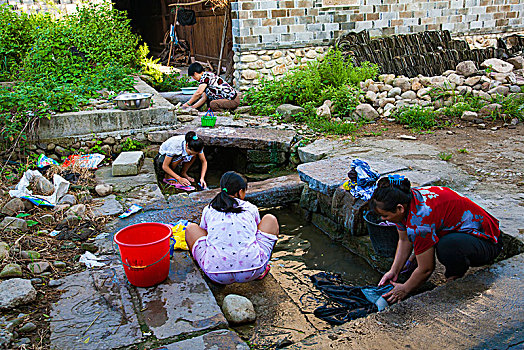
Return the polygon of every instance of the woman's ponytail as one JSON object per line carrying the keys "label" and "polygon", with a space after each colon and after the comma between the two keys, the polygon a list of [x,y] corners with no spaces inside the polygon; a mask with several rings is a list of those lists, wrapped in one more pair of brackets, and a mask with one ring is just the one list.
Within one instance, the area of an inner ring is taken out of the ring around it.
{"label": "woman's ponytail", "polygon": [[377,207],[382,210],[392,212],[396,211],[397,205],[400,204],[409,204],[412,198],[411,187],[411,183],[407,178],[401,175],[388,175],[387,177],[383,177],[377,182],[377,186],[370,200],[369,204],[371,209],[374,210],[377,206],[377,202],[381,204]]}
{"label": "woman's ponytail", "polygon": [[240,213],[244,209],[238,206],[238,202],[233,196],[241,190],[247,190],[247,182],[245,178],[241,175],[233,171],[225,172],[220,181],[220,191],[213,199],[210,204],[215,210],[228,213],[230,212],[235,213]]}

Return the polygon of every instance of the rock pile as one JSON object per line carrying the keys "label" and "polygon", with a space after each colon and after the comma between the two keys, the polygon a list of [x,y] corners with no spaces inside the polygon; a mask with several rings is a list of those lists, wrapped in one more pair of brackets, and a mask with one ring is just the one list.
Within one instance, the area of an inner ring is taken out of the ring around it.
{"label": "rock pile", "polygon": [[[471,94],[486,101],[487,105],[478,112],[465,112],[463,119],[470,121],[489,115],[494,111],[501,109],[501,105],[491,102],[497,97],[506,96],[512,93],[521,94],[524,86],[524,58],[520,55],[505,61],[498,59],[487,59],[479,67],[472,61],[461,62],[452,70],[445,71],[443,75],[430,77],[420,75],[414,78],[389,74],[379,75],[378,81],[368,80],[360,84],[364,94],[365,103],[356,107],[358,116],[370,119],[379,116],[388,117],[396,109],[403,106],[412,106],[433,107],[437,109],[445,106],[449,106],[454,102],[457,95]],[[436,88],[437,93],[429,93]]]}

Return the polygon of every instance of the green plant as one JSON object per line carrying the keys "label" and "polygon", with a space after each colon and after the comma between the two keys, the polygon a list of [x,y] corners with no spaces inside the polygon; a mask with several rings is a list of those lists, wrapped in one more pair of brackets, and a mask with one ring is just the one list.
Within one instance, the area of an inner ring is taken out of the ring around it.
{"label": "green plant", "polygon": [[185,87],[193,87],[198,86],[198,82],[193,80],[186,76],[181,76],[179,72],[169,74],[163,73],[161,80],[157,82],[153,81],[152,85],[156,90],[161,92],[170,91],[178,91]]}
{"label": "green plant", "polygon": [[99,153],[104,154],[106,153],[102,150],[101,146],[103,142],[101,140],[93,139],[92,142],[96,143],[91,147],[90,148],[90,152],[93,153]]}
{"label": "green plant", "polygon": [[436,112],[431,109],[418,106],[404,106],[394,111],[391,116],[399,123],[405,125],[409,128],[412,128],[418,131],[427,130],[431,129],[439,125],[437,118]]}
{"label": "green plant", "polygon": [[456,150],[460,153],[466,154],[470,152],[465,148],[461,148],[461,149]]}
{"label": "green plant", "polygon": [[452,158],[453,154],[451,153],[444,152],[440,152],[438,155],[439,158],[444,161],[448,161]]}
{"label": "green plant", "polygon": [[126,138],[124,142],[122,144],[122,151],[134,151],[143,149],[145,146],[145,145],[138,141],[130,138]]}
{"label": "green plant", "polygon": [[142,73],[147,75],[151,78],[153,83],[161,83],[163,80],[163,74],[161,70],[160,71],[161,64],[157,63],[161,60],[148,57],[149,51],[148,45],[145,43],[139,47],[138,51],[139,61],[139,65],[141,68]]}
{"label": "green plant", "polygon": [[498,103],[503,107],[492,114],[492,117],[495,119],[499,117],[507,117],[511,119],[516,118],[521,121],[524,121],[524,96],[521,94],[510,94],[507,96],[498,96],[492,99],[492,103]]}
{"label": "green plant", "polygon": [[348,85],[344,85],[338,88],[329,86],[322,91],[322,100],[331,100],[333,103],[333,114],[343,117],[351,116],[360,102],[359,100],[361,92],[360,89]]}

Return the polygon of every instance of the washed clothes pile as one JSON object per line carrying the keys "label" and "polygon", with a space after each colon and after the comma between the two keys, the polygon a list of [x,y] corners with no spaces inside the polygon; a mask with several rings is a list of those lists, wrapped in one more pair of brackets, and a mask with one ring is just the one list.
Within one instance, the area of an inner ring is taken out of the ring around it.
{"label": "washed clothes pile", "polygon": [[383,310],[389,303],[381,296],[389,291],[393,288],[392,284],[380,287],[370,286],[365,286],[361,287],[344,285],[340,275],[321,272],[311,277],[312,283],[330,300],[329,304],[318,307],[314,312],[315,316],[331,324],[338,325],[359,318],[367,316],[368,314]]}
{"label": "washed clothes pile", "polygon": [[380,174],[372,169],[367,162],[359,159],[354,159],[351,164],[351,169],[348,176],[352,182],[357,184],[355,186],[351,186],[350,192],[353,197],[367,201],[371,198],[376,187],[376,183],[380,176]]}

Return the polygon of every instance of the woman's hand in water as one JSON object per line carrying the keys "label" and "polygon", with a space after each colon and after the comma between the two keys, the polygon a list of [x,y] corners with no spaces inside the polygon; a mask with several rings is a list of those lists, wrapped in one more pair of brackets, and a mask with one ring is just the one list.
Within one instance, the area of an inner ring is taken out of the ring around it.
{"label": "woman's hand in water", "polygon": [[203,188],[201,189],[207,189],[207,184],[204,179],[205,178],[201,178],[199,184],[200,182],[200,186]]}
{"label": "woman's hand in water", "polygon": [[394,288],[390,291],[381,296],[390,304],[392,304],[402,300],[406,298],[409,292],[405,289],[405,285],[400,283],[391,282],[392,285],[393,283]]}
{"label": "woman's hand in water", "polygon": [[393,282],[397,280],[398,274],[395,273],[391,271],[389,271],[385,274],[384,274],[378,285],[378,286],[382,286],[387,284],[391,282]]}

